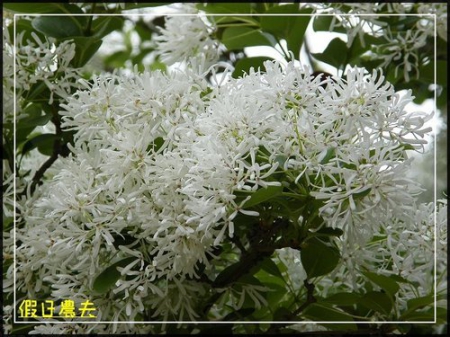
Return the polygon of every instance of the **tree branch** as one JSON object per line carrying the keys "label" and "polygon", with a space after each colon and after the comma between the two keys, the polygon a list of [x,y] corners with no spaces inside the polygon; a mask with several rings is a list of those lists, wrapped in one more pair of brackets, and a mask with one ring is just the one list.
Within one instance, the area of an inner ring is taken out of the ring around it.
{"label": "tree branch", "polygon": [[[308,306],[317,301],[313,294],[315,288],[314,284],[310,283],[306,280],[305,279],[304,284],[304,285],[307,291],[306,297],[306,301],[286,318],[289,319],[294,318],[304,311]],[[280,329],[288,325],[290,325],[286,323],[281,323],[274,325],[272,324],[270,328],[266,331],[267,334],[271,334],[278,333]]]}
{"label": "tree branch", "polygon": [[[67,147],[62,143],[63,137],[63,132],[61,128],[61,124],[60,117],[58,114],[58,105],[52,104],[52,115],[53,113],[52,121],[56,128],[55,134],[57,137],[54,142],[53,147],[53,151],[51,155],[42,165],[36,172],[32,179],[29,189],[30,195],[32,195],[41,181],[47,169],[51,167],[53,163],[57,160],[59,155],[63,155],[64,156],[68,155]],[[25,188],[19,196],[26,196],[28,188]]]}

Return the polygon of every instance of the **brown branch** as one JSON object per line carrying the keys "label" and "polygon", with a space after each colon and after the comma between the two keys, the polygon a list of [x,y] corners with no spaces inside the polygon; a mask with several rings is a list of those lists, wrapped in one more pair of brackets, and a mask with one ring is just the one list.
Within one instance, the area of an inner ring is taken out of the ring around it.
{"label": "brown branch", "polygon": [[308,281],[306,279],[304,282],[304,285],[307,290],[307,294],[306,301],[298,308],[293,312],[293,315],[296,316],[300,314],[302,312],[311,304],[317,302],[316,298],[315,298],[313,293],[315,288],[314,284],[306,282]]}
{"label": "brown branch", "polygon": [[[30,195],[32,195],[43,178],[45,173],[53,164],[57,160],[59,155],[67,156],[65,144],[62,143],[63,136],[63,132],[61,126],[60,116],[58,114],[58,109],[59,105],[57,103],[52,105],[52,115],[53,113],[52,121],[55,126],[55,134],[57,137],[54,142],[53,147],[53,151],[51,155],[42,165],[36,172],[32,179],[29,189]],[[28,188],[26,187],[19,196],[26,196]]]}

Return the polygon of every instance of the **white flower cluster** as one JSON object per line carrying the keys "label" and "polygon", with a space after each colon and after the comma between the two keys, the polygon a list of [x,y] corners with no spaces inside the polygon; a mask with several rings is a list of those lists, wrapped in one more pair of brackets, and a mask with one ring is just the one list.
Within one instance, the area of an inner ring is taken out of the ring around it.
{"label": "white flower cluster", "polygon": [[69,64],[75,55],[75,45],[70,41],[63,41],[56,46],[53,41],[41,41],[37,34],[31,32],[34,41],[28,40],[23,42],[23,35],[19,34],[16,38],[17,44],[16,58],[18,66],[16,74],[16,89],[24,91],[30,90],[33,85],[41,81],[45,83],[50,92],[49,105],[53,102],[54,93],[63,99],[71,93],[71,89],[76,81],[80,76],[77,70]]}
{"label": "white flower cluster", "polygon": [[[419,67],[424,61],[417,51],[424,47],[429,39],[435,36],[435,27],[439,38],[447,41],[447,3],[425,3],[421,4],[403,3],[330,3],[309,5],[319,11],[336,14],[332,20],[331,30],[335,27],[344,27],[348,37],[347,45],[351,46],[355,38],[359,38],[364,47],[364,34],[368,33],[374,36],[383,36],[388,42],[377,46],[377,51],[372,56],[383,61],[380,67],[384,68],[390,65],[393,61],[398,62],[395,71],[395,76],[402,73],[406,82],[410,80],[412,75],[419,78]],[[416,18],[420,17],[412,28],[405,30],[395,30],[388,26],[385,21],[380,20],[380,13],[397,15],[398,14],[405,14],[399,19]],[[341,14],[354,14],[349,16]]]}
{"label": "white flower cluster", "polygon": [[[98,306],[103,320],[130,321],[142,316],[168,319],[197,318],[196,304],[206,290],[205,285],[197,281],[199,264],[210,270],[213,248],[234,235],[234,219],[238,213],[259,217],[255,209],[246,209],[246,202],[253,192],[271,186],[284,186],[293,193],[309,195],[321,203],[320,214],[328,225],[343,229],[350,243],[361,244],[388,218],[411,210],[414,183],[406,179],[405,145],[420,148],[427,129],[422,126],[429,117],[406,114],[404,107],[411,97],[400,97],[379,73],[368,74],[360,69],[349,70],[347,78],[322,81],[290,63],[283,70],[279,63],[266,62],[266,74],[253,72],[241,79],[231,80],[219,87],[211,87],[203,77],[190,72],[115,74],[96,76],[63,105],[63,126],[76,131],[72,155],[59,161],[52,167],[54,178],[41,187],[41,193],[21,207],[27,225],[16,234],[21,243],[17,250],[17,289],[32,296],[44,291],[56,299],[69,298],[82,301],[87,295]],[[108,266],[126,259],[127,263],[119,268],[122,276],[106,295],[97,293],[94,283],[97,277]],[[242,289],[258,303],[264,305],[256,289]],[[239,191],[250,196],[240,200],[235,195]],[[234,294],[239,305],[242,295]],[[11,267],[7,278],[13,278]]]}
{"label": "white flower cluster", "polygon": [[157,53],[161,55],[163,60],[166,64],[171,65],[177,62],[194,58],[202,58],[209,65],[216,63],[219,58],[219,42],[213,39],[214,26],[203,16],[201,16],[193,4],[184,4],[179,12],[183,15],[175,15],[166,18],[165,27],[160,29],[160,35],[153,37],[156,44]]}
{"label": "white flower cluster", "polygon": [[[343,264],[328,277],[321,280],[316,289],[324,296],[340,292],[363,290],[367,280],[362,277],[362,272],[367,271],[386,276],[398,281],[399,288],[395,304],[397,313],[407,312],[409,299],[430,297],[430,304],[434,302],[434,287],[436,283],[436,304],[438,308],[447,308],[447,199],[441,199],[437,204],[431,203],[418,205],[407,213],[387,220],[378,230],[374,232],[371,240],[363,246],[349,246],[342,240],[342,250]],[[379,317],[381,321],[387,317]]]}
{"label": "white flower cluster", "polygon": [[[75,55],[75,45],[70,41],[64,41],[56,45],[54,39],[49,38],[43,42],[36,33],[32,32],[31,35],[32,39],[25,39],[24,32],[18,34],[14,38],[14,42],[10,34],[9,29],[11,24],[9,20],[3,20],[3,102],[4,120],[13,117],[13,109],[14,91],[17,95],[16,113],[19,114],[21,110],[21,98],[22,94],[30,90],[37,84],[42,82],[50,91],[48,103],[52,104],[55,94],[60,98],[65,98],[72,93],[73,88],[77,88],[77,80],[80,76],[79,70],[70,64]],[[17,63],[14,68],[14,58]]]}

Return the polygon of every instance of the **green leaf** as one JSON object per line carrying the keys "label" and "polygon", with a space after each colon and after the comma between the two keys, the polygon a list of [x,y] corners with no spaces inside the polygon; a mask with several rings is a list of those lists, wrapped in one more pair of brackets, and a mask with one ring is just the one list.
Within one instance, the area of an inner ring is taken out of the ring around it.
{"label": "green leaf", "polygon": [[306,318],[313,321],[341,322],[348,322],[350,323],[328,324],[321,324],[331,329],[337,329],[340,331],[344,330],[353,331],[357,330],[357,327],[353,319],[350,315],[339,309],[335,308],[330,304],[321,302],[316,302],[318,303],[313,303],[306,308],[302,314]]}
{"label": "green leaf", "polygon": [[33,128],[39,125],[44,125],[48,123],[51,119],[52,115],[49,111],[42,115],[42,108],[40,104],[31,104],[24,109],[21,115],[21,118],[17,120],[16,129],[18,131],[32,127]]}
{"label": "green leaf", "polygon": [[411,283],[408,280],[399,275],[390,275],[390,278],[395,281],[397,282],[404,283]]}
{"label": "green leaf", "polygon": [[275,262],[269,257],[266,257],[261,264],[261,269],[265,271],[270,274],[280,278],[284,278],[283,277]]}
{"label": "green leaf", "polygon": [[293,320],[293,315],[288,309],[283,306],[278,308],[277,308],[273,316],[273,320],[276,321],[280,321]]}
{"label": "green leaf", "polygon": [[85,65],[92,57],[98,50],[102,44],[102,40],[98,38],[94,37],[74,37],[70,39],[75,43],[75,50],[76,52],[74,57],[71,62],[74,67],[81,67]]}
{"label": "green leaf", "polygon": [[276,197],[281,194],[283,190],[283,186],[268,186],[265,188],[261,188],[256,191],[252,194],[250,198],[244,205],[245,208],[249,208],[257,205],[263,202],[265,202],[271,199]]}
{"label": "green leaf", "polygon": [[232,50],[243,49],[246,47],[266,45],[269,46],[275,46],[276,42],[272,36],[259,30],[247,27],[229,27],[224,30],[221,41],[227,48],[228,50]]}
{"label": "green leaf", "polygon": [[335,236],[339,237],[339,236],[343,235],[344,231],[338,228],[324,227],[323,227],[318,230],[308,235],[315,236]]}
{"label": "green leaf", "polygon": [[153,71],[158,71],[158,70],[162,72],[162,73],[166,73],[167,71],[167,66],[166,64],[162,62],[157,58],[155,61],[150,64],[150,70]]}
{"label": "green leaf", "polygon": [[327,46],[323,53],[312,53],[312,56],[318,60],[326,63],[335,67],[339,69],[340,68],[345,65],[348,53],[348,50],[345,42],[339,38],[334,38]]}
{"label": "green leaf", "polygon": [[40,134],[30,139],[26,142],[25,143],[22,148],[21,153],[24,154],[36,148],[38,148],[39,152],[40,152],[45,155],[51,155],[53,152],[53,147],[54,141],[58,139],[59,138],[57,135],[53,134]]}
{"label": "green leaf", "polygon": [[330,296],[322,300],[324,302],[340,306],[351,306],[355,304],[357,304],[360,299],[360,295],[355,293],[350,293],[340,292],[342,293],[337,293]]}
{"label": "green leaf", "polygon": [[81,16],[40,16],[42,17],[37,17],[32,20],[32,26],[38,31],[48,36],[56,38],[65,38],[79,36],[83,36],[83,29],[87,22],[87,17]]}
{"label": "green leaf", "polygon": [[[240,16],[228,16],[230,15],[224,16],[211,16],[207,18],[212,22],[218,27],[234,26],[238,27],[247,26],[251,26],[255,28],[259,28],[260,26],[260,22],[255,19],[251,16],[246,16],[237,14]],[[218,36],[221,36],[220,29],[218,32]]]}
{"label": "green leaf", "polygon": [[165,142],[163,138],[162,137],[158,137],[154,139],[152,143],[148,146],[147,151],[148,152],[153,152],[155,153],[159,151],[164,144]]}
{"label": "green leaf", "polygon": [[383,39],[375,37],[369,34],[363,34],[363,40],[365,45],[364,46],[361,44],[361,40],[359,36],[355,37],[349,49],[349,57],[348,55],[349,64],[357,66],[362,66],[361,58],[362,60],[361,55],[365,53],[371,49],[372,45],[378,45],[383,43]]}
{"label": "green leaf", "polygon": [[130,59],[132,50],[119,50],[108,56],[104,59],[104,63],[109,66],[115,68],[120,68],[124,67],[126,61]]}
{"label": "green leaf", "polygon": [[386,293],[377,291],[372,291],[367,293],[362,296],[359,302],[360,304],[368,309],[373,310],[380,313],[385,315],[389,315],[392,309],[393,305],[393,301]]}
{"label": "green leaf", "polygon": [[253,275],[249,274],[245,274],[238,279],[239,284],[246,284],[258,286],[262,286],[262,283]]}
{"label": "green leaf", "polygon": [[[31,33],[34,32],[43,42],[45,39],[45,35],[42,34],[34,29],[32,25],[30,20],[24,19],[18,19],[16,22],[16,35],[22,34],[22,40],[23,42],[27,42],[29,40],[34,42],[36,40],[32,37]],[[10,24],[8,27],[9,35],[11,37],[11,41],[13,44],[15,40],[14,31],[14,24]]]}
{"label": "green leaf", "polygon": [[39,14],[46,13],[83,13],[81,9],[77,6],[73,4],[61,3],[33,3],[4,3],[3,8],[13,12],[22,13],[41,13]]}
{"label": "green leaf", "polygon": [[[328,16],[318,15],[314,17],[313,24],[313,30],[316,32],[323,31],[328,32],[332,31],[330,29],[332,22],[333,19],[336,20],[338,19],[336,17],[327,15]],[[333,32],[347,33],[344,27],[340,26],[337,26],[333,27]]]}
{"label": "green leaf", "polygon": [[93,285],[93,290],[100,294],[105,293],[113,286],[120,277],[121,273],[116,269],[119,267],[125,267],[132,262],[136,260],[136,257],[128,257],[117,262],[108,267],[101,272],[95,279]]}
{"label": "green leaf", "polygon": [[220,287],[227,284],[229,279],[235,278],[233,277],[241,267],[241,263],[237,262],[227,267],[219,273],[213,283],[214,287]]}
{"label": "green leaf", "polygon": [[117,30],[121,30],[123,26],[124,20],[123,18],[115,16],[102,16],[92,21],[92,31],[94,32],[93,36],[100,39],[109,34],[113,31]]}
{"label": "green leaf", "polygon": [[266,70],[264,64],[264,62],[269,60],[273,60],[273,58],[262,56],[264,57],[253,57],[245,58],[238,60],[235,66],[235,68],[232,74],[232,78],[237,78],[241,77],[245,74],[249,73],[251,68],[252,68],[256,71],[260,71],[265,72]]}
{"label": "green leaf", "polygon": [[19,144],[26,140],[37,126],[42,125],[46,125],[50,121],[52,117],[51,113],[47,112],[43,115],[41,115],[41,108],[37,105],[34,104],[26,108],[21,116],[21,117],[25,117],[18,120],[16,126],[16,140],[17,144]]}
{"label": "green leaf", "polygon": [[2,224],[3,230],[4,232],[8,231],[14,226],[12,226],[14,222],[14,217],[5,217],[5,215],[3,215],[3,226]]}
{"label": "green leaf", "polygon": [[[225,316],[222,320],[223,321],[238,321],[242,320],[247,317],[251,315],[255,310],[255,308],[243,308],[236,311],[234,311]],[[213,330],[212,335],[214,335],[218,332]]]}
{"label": "green leaf", "polygon": [[430,312],[413,312],[403,317],[404,320],[407,321],[427,321],[431,323],[435,322],[434,321],[434,313]]}
{"label": "green leaf", "polygon": [[284,307],[280,301],[282,301],[285,296],[289,296],[289,292],[286,288],[286,287],[276,283],[266,282],[261,282],[269,289],[265,295],[269,305],[269,309],[272,310],[277,307]]}
{"label": "green leaf", "polygon": [[133,3],[125,3],[125,10],[140,8],[164,6],[168,4],[167,2],[163,3],[145,3],[135,2]]}
{"label": "green leaf", "polygon": [[325,155],[320,162],[320,164],[327,164],[331,159],[335,157],[336,148],[334,147],[329,147],[327,150]]}
{"label": "green leaf", "polygon": [[329,273],[335,269],[339,262],[340,258],[340,254],[338,249],[332,246],[326,244],[317,238],[313,237],[306,242],[302,247],[301,252],[301,261],[309,279],[315,277],[324,275]]}
{"label": "green leaf", "polygon": [[247,13],[251,13],[253,5],[252,3],[240,3],[234,2],[236,3],[216,3],[198,4],[197,7],[198,9],[206,12],[207,13],[216,14],[241,13],[245,14]]}
{"label": "green leaf", "polygon": [[46,99],[47,101],[49,96],[44,93],[49,92],[47,85],[41,80],[39,80],[30,87],[30,89],[26,95],[26,99],[29,101],[37,100],[41,97]]}
{"label": "green leaf", "polygon": [[[261,28],[265,31],[273,34],[277,36],[281,39],[285,39],[289,50],[293,52],[296,59],[298,59],[300,51],[304,38],[305,33],[311,19],[312,9],[304,9],[300,10],[298,4],[290,4],[288,5],[276,6],[269,9],[266,13],[269,14],[279,14],[281,15],[267,16],[261,16]],[[300,16],[296,16],[291,14],[305,14]]]}
{"label": "green leaf", "polygon": [[387,276],[381,275],[375,273],[369,272],[363,272],[361,273],[371,281],[384,290],[393,298],[397,292],[400,288],[397,282],[391,278]]}
{"label": "green leaf", "polygon": [[407,301],[407,310],[402,314],[400,318],[404,320],[412,313],[418,310],[420,310],[428,306],[430,306],[434,305],[434,298],[433,294],[429,294],[429,295],[411,299]]}

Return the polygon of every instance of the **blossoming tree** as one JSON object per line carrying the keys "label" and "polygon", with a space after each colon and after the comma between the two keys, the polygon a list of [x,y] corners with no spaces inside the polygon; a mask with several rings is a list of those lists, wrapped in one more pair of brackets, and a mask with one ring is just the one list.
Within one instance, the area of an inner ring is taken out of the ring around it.
{"label": "blossoming tree", "polygon": [[[414,163],[411,153],[423,153],[433,111],[411,112],[407,104],[434,98],[440,111],[446,110],[446,81],[447,47],[446,4],[267,4],[261,3],[176,5],[162,15],[155,11],[155,4],[36,3],[32,4],[4,4],[3,49],[3,121],[4,321],[7,333],[53,334],[82,333],[210,333],[216,329],[230,333],[277,333],[327,331],[366,333],[442,332],[446,330],[447,202],[440,190],[435,201],[421,204],[416,199],[424,189],[408,175]],[[95,315],[87,319],[63,314],[68,299],[77,307],[88,301],[95,306]],[[311,34],[324,31],[338,33],[321,53],[311,53]],[[106,55],[100,48],[113,32],[122,34],[122,48]],[[276,61],[270,56],[248,57],[248,47],[267,46],[281,55]],[[32,308],[24,315],[23,304]]]}

